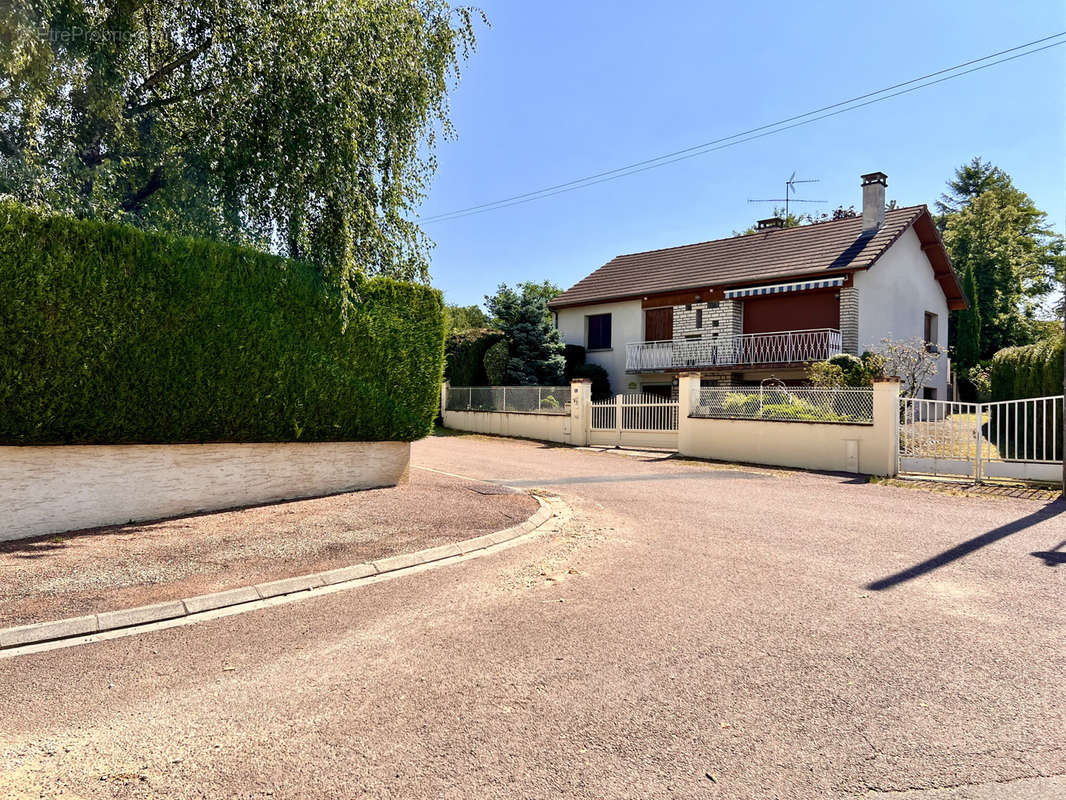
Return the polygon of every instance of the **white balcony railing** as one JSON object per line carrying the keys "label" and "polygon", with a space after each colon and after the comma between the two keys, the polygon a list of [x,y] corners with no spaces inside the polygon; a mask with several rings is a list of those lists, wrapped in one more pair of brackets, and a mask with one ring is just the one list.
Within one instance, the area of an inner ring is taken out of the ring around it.
{"label": "white balcony railing", "polygon": [[841,334],[838,329],[815,329],[753,334],[742,334],[730,337],[672,340],[626,344],[626,371],[640,371],[795,363],[827,359],[842,352]]}

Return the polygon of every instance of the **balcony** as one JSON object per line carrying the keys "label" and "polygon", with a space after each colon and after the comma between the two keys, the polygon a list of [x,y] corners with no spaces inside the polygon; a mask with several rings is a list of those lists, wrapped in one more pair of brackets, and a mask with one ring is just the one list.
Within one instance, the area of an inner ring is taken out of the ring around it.
{"label": "balcony", "polygon": [[842,352],[841,332],[835,329],[823,328],[755,334],[743,334],[730,337],[674,340],[630,343],[626,345],[626,372],[786,364],[824,360]]}

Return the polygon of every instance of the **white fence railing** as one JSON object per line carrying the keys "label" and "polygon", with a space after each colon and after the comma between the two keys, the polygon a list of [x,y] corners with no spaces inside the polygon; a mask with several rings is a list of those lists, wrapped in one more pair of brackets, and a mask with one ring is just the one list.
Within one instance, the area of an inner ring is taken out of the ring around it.
{"label": "white fence railing", "polygon": [[610,430],[629,431],[661,431],[665,432],[678,430],[678,409],[679,405],[677,401],[643,393],[619,395],[601,401],[593,401],[590,405],[590,429],[601,431]]}
{"label": "white fence railing", "polygon": [[825,328],[755,334],[741,334],[729,337],[690,339],[630,343],[626,345],[626,370],[640,371],[682,368],[696,368],[761,364],[780,364],[824,360],[842,352],[842,338],[839,330]]}
{"label": "white fence railing", "polygon": [[901,470],[909,472],[968,476],[978,480],[987,477],[1007,477],[1052,481],[1060,479],[1063,454],[1063,396],[1051,396],[977,404],[901,397],[899,456]]}
{"label": "white fence railing", "polygon": [[491,387],[448,387],[445,409],[449,411],[496,411],[556,414],[570,414],[571,386],[493,386]]}
{"label": "white fence railing", "polygon": [[692,413],[693,417],[734,419],[871,424],[873,420],[873,390],[869,388],[845,388],[835,389],[741,386],[701,387],[699,401]]}

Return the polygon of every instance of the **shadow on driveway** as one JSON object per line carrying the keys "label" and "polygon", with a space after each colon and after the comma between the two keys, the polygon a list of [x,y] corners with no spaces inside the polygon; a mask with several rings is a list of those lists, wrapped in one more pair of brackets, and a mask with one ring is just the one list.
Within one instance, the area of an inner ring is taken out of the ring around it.
{"label": "shadow on driveway", "polygon": [[[875,591],[885,590],[928,573],[957,560],[999,540],[1063,513],[1066,512],[1066,502],[1054,501],[1043,508],[1005,525],[996,528],[959,544],[927,560],[894,574],[867,584],[866,588]],[[1064,554],[1054,552],[1066,544],[1065,542],[1047,553],[1032,553],[1040,558],[1049,555],[1060,559]]]}

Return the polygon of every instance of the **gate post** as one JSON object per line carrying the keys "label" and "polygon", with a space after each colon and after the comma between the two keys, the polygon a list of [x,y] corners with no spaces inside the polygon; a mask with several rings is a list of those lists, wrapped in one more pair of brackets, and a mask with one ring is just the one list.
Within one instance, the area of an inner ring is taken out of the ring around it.
{"label": "gate post", "polygon": [[689,449],[689,417],[699,403],[700,383],[700,372],[686,372],[678,374],[678,453],[683,456]]}
{"label": "gate post", "polygon": [[885,437],[883,454],[874,465],[873,474],[883,475],[893,477],[898,474],[900,439],[900,390],[901,382],[897,376],[873,381],[873,418],[875,430],[883,431],[879,436]]}
{"label": "gate post", "polygon": [[974,483],[980,483],[982,479],[982,471],[981,467],[982,457],[982,423],[984,412],[986,406],[980,403],[976,405],[975,438]]}
{"label": "gate post", "polygon": [[615,420],[616,446],[621,446],[622,442],[623,418],[623,395],[620,394],[615,396]]}
{"label": "gate post", "polygon": [[588,446],[588,433],[591,420],[591,380],[586,378],[575,378],[571,380],[570,438],[569,443],[574,446]]}

